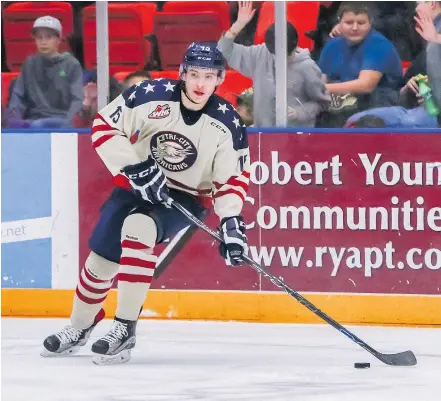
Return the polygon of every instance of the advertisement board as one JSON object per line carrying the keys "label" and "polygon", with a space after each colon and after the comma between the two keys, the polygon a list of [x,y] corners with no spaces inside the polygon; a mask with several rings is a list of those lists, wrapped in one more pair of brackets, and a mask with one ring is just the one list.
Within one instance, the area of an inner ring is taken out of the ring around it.
{"label": "advertisement board", "polygon": [[[301,134],[265,133],[249,135],[252,160],[250,189],[244,210],[251,256],[277,276],[282,276],[300,291],[350,293],[418,294],[441,294],[441,203],[440,199],[441,177],[441,136],[417,134]],[[217,247],[206,233],[198,232],[167,270],[163,277],[154,283],[154,288],[180,289],[269,291],[275,289],[271,282],[263,281],[247,266],[233,268],[226,266],[217,253]],[[84,262],[88,254],[87,241],[98,215],[99,208],[110,190],[110,175],[91,147],[87,137],[79,137],[80,215],[80,261]],[[212,214],[206,223],[215,228],[220,221]]]}

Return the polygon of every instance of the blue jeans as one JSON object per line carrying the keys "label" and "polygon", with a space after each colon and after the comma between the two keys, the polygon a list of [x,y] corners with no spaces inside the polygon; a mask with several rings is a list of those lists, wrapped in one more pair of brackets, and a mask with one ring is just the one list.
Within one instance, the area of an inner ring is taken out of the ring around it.
{"label": "blue jeans", "polygon": [[57,117],[50,117],[46,118],[42,118],[34,120],[26,120],[29,124],[29,128],[39,129],[46,128],[68,128],[72,127],[72,123],[71,125],[66,119]]}
{"label": "blue jeans", "polygon": [[386,128],[438,128],[438,123],[436,117],[429,116],[425,110],[424,106],[412,109],[408,109],[398,106],[391,107],[386,107],[370,109],[354,114],[347,120],[346,124],[356,121],[362,117],[367,116],[375,116],[380,118],[385,121]]}

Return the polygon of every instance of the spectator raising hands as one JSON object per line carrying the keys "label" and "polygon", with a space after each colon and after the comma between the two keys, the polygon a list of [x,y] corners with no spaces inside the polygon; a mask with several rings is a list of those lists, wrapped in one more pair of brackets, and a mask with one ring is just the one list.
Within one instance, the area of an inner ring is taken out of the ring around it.
{"label": "spectator raising hands", "polygon": [[[428,83],[432,90],[434,100],[439,109],[441,106],[441,71],[440,67],[441,59],[441,3],[438,1],[422,1],[417,3],[416,12],[417,10],[416,24],[416,31],[427,41],[426,52],[426,60]],[[441,124],[441,113],[438,117],[438,124]]]}
{"label": "spectator raising hands", "polygon": [[[74,128],[87,128],[92,127],[93,121],[98,110],[98,106],[97,101],[98,97],[97,76],[97,71],[92,69],[88,70],[85,70],[83,74],[83,90],[84,98],[81,110],[74,116],[72,124]],[[111,102],[123,91],[123,88],[113,76],[110,76],[109,83],[109,93]]]}
{"label": "spectator raising hands", "polygon": [[96,114],[97,110],[97,96],[98,98],[97,84],[93,82],[88,82],[84,88],[83,93],[84,91],[84,96],[83,107],[88,108],[93,108],[92,114]]}
{"label": "spectator raising hands", "polygon": [[[253,86],[254,94],[253,98],[254,124],[261,127],[276,126],[275,111],[276,106],[275,81],[276,70],[275,61],[275,24],[270,25],[265,34],[265,44],[245,46],[233,42],[244,27],[253,19],[255,11],[252,7],[252,2],[239,2],[237,19],[230,28],[218,41],[218,47],[230,66],[249,78],[253,79]],[[287,110],[289,126],[309,127],[314,126],[319,113],[328,109],[330,102],[330,98],[322,79],[321,72],[315,63],[311,58],[308,50],[297,48],[298,36],[296,28],[287,21],[287,98],[288,106]]]}
{"label": "spectator raising hands", "polygon": [[256,9],[253,10],[252,1],[240,1],[239,3],[238,14],[236,22],[232,25],[227,33],[227,35],[229,31],[234,37],[238,35],[243,28],[253,19]]}
{"label": "spectator raising hands", "polygon": [[433,19],[423,10],[418,10],[418,16],[414,17],[417,24],[416,26],[416,30],[421,36],[424,39],[428,42],[438,43],[441,44],[441,34],[437,32]]}

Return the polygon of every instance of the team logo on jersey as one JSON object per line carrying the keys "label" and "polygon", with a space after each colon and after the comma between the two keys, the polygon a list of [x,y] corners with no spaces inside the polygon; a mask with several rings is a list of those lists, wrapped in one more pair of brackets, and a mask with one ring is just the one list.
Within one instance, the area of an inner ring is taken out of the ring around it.
{"label": "team logo on jersey", "polygon": [[191,167],[195,163],[197,156],[197,150],[193,143],[186,137],[178,133],[167,131],[163,131],[155,134],[152,138],[150,144],[151,153],[160,166],[169,171],[183,171]]}
{"label": "team logo on jersey", "polygon": [[165,105],[158,105],[153,112],[151,112],[148,116],[149,119],[160,119],[165,118],[169,116],[171,112],[170,106],[167,104],[163,104]]}

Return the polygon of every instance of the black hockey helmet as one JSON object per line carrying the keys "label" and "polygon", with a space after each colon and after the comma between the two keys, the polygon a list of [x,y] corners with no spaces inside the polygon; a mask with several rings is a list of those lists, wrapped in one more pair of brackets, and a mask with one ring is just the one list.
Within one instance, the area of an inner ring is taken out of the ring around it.
{"label": "black hockey helmet", "polygon": [[193,42],[188,48],[184,55],[182,64],[180,66],[180,76],[187,71],[189,67],[192,67],[208,69],[215,69],[219,70],[219,77],[223,80],[225,76],[225,61],[223,55],[217,47],[217,42]]}

